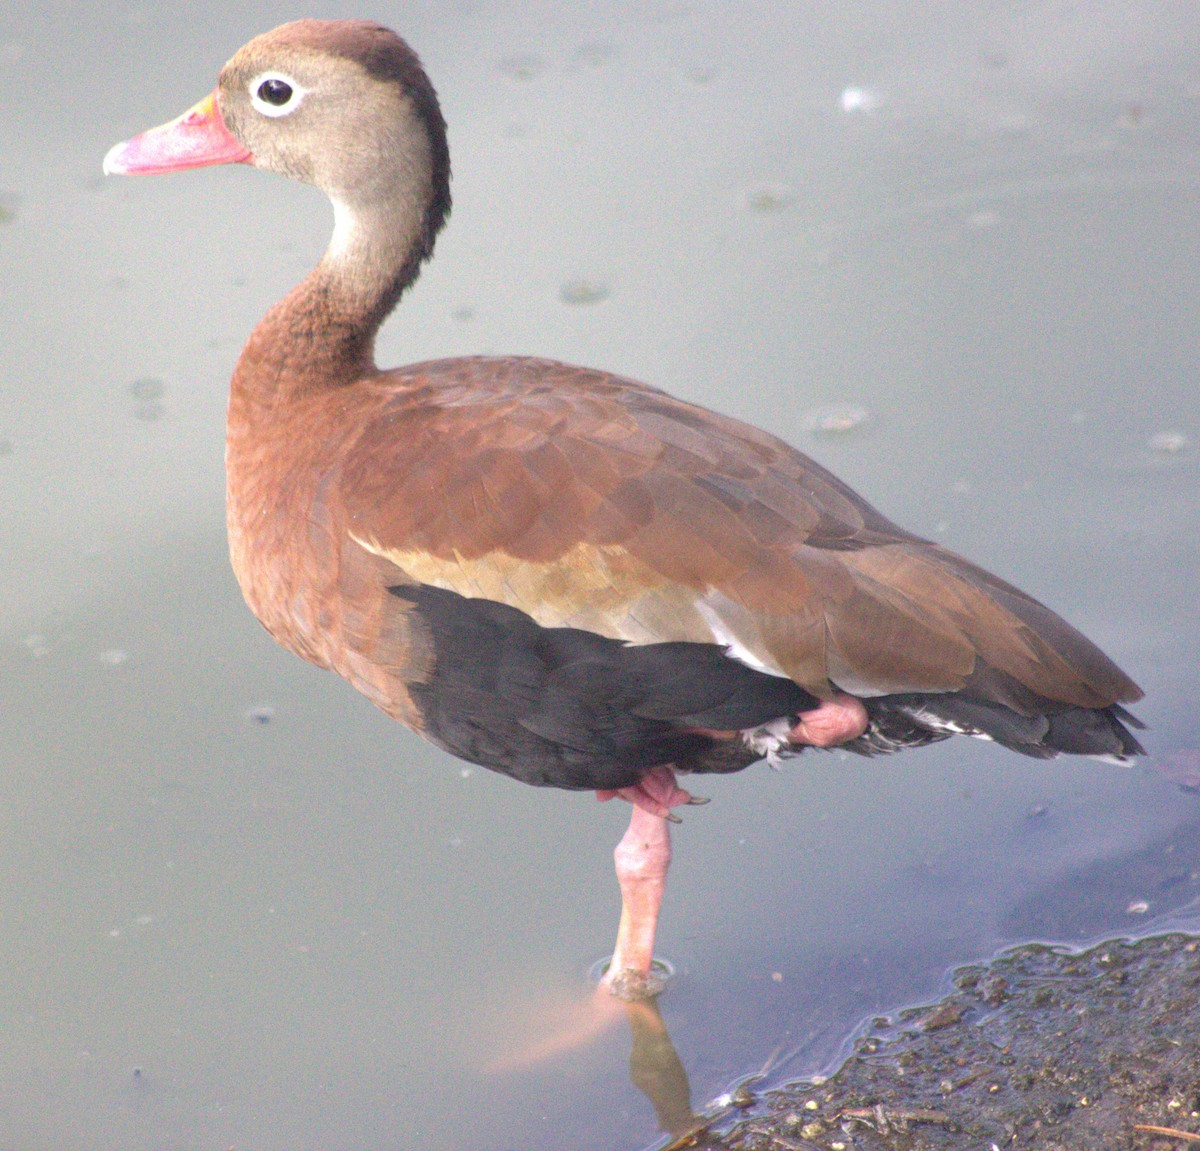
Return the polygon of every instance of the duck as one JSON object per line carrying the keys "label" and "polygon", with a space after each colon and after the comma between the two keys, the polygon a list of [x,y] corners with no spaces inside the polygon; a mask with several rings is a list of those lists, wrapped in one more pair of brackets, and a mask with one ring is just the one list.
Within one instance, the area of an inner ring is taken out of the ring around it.
{"label": "duck", "polygon": [[735,772],[816,746],[876,756],[968,734],[1043,760],[1066,754],[1124,762],[1144,752],[1133,732],[1143,725],[1123,706],[1142,697],[1141,689],[1099,648],[1043,603],[952,551],[897,526],[815,460],[768,432],[610,372],[525,356],[467,355],[381,370],[374,359],[375,336],[429,258],[451,208],[449,149],[437,94],[415,51],[394,32],[372,21],[298,19],[252,39],[224,65],[215,90],[177,118],[114,146],[103,161],[106,174],[159,174],[218,164],[243,163],[315,185],[332,201],[334,226],[324,257],[253,329],[232,372],[227,417],[227,521],[231,564],[248,606],[275,641],[309,662],[339,674],[387,714],[452,755],[528,783],[629,801],[631,821],[614,854],[622,902],[617,941],[601,985],[620,998],[652,997],[662,989],[653,949],[680,806],[707,802],[680,786],[681,776]]}

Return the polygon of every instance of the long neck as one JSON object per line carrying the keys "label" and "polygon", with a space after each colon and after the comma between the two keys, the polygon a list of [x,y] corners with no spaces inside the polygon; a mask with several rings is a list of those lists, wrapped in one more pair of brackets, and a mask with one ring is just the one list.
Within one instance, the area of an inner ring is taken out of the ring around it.
{"label": "long neck", "polygon": [[335,201],[335,228],[329,249],[309,275],[265,315],[247,341],[233,375],[230,409],[250,416],[314,393],[344,386],[375,372],[374,343],[380,325],[394,307],[404,289],[415,280],[428,248],[423,210],[414,202],[401,198],[352,208]]}

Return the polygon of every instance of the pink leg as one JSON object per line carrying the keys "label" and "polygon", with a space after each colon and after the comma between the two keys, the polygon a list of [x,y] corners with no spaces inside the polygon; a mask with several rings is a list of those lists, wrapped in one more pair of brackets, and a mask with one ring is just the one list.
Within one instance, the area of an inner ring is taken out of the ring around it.
{"label": "pink leg", "polygon": [[674,806],[699,802],[677,785],[674,773],[669,767],[654,767],[636,787],[596,793],[602,801],[619,796],[634,804],[629,827],[613,853],[622,896],[622,909],[616,946],[602,983],[617,998],[632,1000],[654,997],[662,988],[651,971],[657,921],[665,890],[665,883],[671,857],[669,821],[679,822],[669,809]]}
{"label": "pink leg", "polygon": [[[678,786],[673,769],[662,765],[651,770],[633,787],[596,792],[600,801],[620,797],[634,805],[629,827],[613,854],[622,895],[622,910],[615,951],[602,983],[617,997],[629,1000],[651,998],[661,989],[651,974],[654,940],[671,857],[669,822],[680,822],[670,809],[674,806],[704,802]],[[789,734],[793,742],[828,747],[856,738],[865,731],[868,718],[864,705],[856,697],[840,694],[803,714]]]}
{"label": "pink leg", "polygon": [[670,831],[668,821],[635,805],[632,812],[629,827],[614,852],[617,876],[621,888],[622,908],[616,945],[603,984],[618,998],[639,999],[652,997],[659,989],[651,971],[657,922],[665,890],[665,883],[671,857]]}

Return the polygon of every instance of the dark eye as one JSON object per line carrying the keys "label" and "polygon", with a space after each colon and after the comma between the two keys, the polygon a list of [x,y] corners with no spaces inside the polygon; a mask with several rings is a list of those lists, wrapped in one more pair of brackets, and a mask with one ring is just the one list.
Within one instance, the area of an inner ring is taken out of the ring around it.
{"label": "dark eye", "polygon": [[272,119],[291,115],[301,104],[306,94],[306,88],[289,75],[281,72],[261,72],[248,81],[247,89],[251,103],[257,112]]}
{"label": "dark eye", "polygon": [[277,107],[285,106],[293,96],[293,88],[286,82],[277,78],[271,78],[263,81],[258,87],[257,92],[258,97],[267,104]]}

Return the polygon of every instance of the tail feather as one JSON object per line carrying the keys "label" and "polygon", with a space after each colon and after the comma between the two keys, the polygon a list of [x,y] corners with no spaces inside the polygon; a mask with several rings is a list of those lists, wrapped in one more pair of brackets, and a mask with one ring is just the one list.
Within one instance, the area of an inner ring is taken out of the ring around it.
{"label": "tail feather", "polygon": [[1052,758],[1060,754],[1084,755],[1124,763],[1145,752],[1130,728],[1140,729],[1144,725],[1118,704],[1100,708],[1085,708],[1041,700],[1041,708],[1017,711],[1005,704],[962,693],[907,693],[865,699],[870,720],[868,731],[847,748],[869,756],[933,742],[958,733],[991,740],[1009,749],[1034,758]]}

